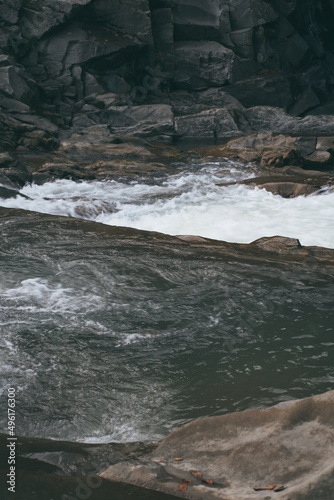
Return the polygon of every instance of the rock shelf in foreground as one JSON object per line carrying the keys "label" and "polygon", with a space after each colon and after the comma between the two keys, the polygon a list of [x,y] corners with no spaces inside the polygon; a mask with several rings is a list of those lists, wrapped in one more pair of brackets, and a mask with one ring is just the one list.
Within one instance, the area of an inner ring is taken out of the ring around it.
{"label": "rock shelf in foreground", "polygon": [[[196,420],[174,431],[162,441],[156,450],[139,460],[129,461],[111,466],[99,474],[104,478],[139,485],[149,489],[166,492],[182,498],[196,499],[247,500],[280,498],[286,500],[331,500],[334,496],[334,390],[323,394],[300,400],[283,403],[266,409],[252,409],[241,412]],[[255,487],[263,487],[275,484],[279,486],[284,485],[284,489],[278,493],[272,490],[254,491]],[[194,477],[193,471],[201,472],[202,477]],[[188,485],[186,488],[179,489],[180,484]],[[183,458],[179,462],[174,459]]]}

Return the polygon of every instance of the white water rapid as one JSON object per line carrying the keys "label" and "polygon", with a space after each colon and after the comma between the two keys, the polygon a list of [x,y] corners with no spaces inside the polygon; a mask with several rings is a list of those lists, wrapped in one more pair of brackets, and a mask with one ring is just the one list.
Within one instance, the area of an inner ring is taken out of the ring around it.
{"label": "white water rapid", "polygon": [[31,199],[18,197],[14,199],[0,200],[1,207],[18,208],[45,213],[84,218],[110,225],[126,226],[140,229],[157,231],[173,235],[190,234],[231,242],[248,243],[260,237],[278,235],[298,238],[302,245],[313,245],[334,248],[334,193],[326,192],[320,195],[302,196],[292,199],[285,199],[278,195],[274,195],[263,189],[251,188],[243,185],[217,186],[218,183],[226,183],[254,176],[251,168],[230,161],[225,163],[213,163],[192,171],[181,172],[163,179],[125,183],[112,181],[98,182],[75,182],[68,180],[60,180],[40,186],[28,185],[20,191]]}

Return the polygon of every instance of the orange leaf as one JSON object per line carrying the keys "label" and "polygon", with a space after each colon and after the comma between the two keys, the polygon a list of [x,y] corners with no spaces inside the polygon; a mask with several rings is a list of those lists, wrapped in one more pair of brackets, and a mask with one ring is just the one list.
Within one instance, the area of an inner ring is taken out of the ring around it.
{"label": "orange leaf", "polygon": [[202,481],[210,485],[214,484],[213,483],[213,480],[209,479],[202,479]]}
{"label": "orange leaf", "polygon": [[185,491],[187,488],[188,487],[187,484],[179,484],[178,489],[181,491]]}
{"label": "orange leaf", "polygon": [[183,461],[183,458],[176,458],[173,460],[178,461]]}
{"label": "orange leaf", "polygon": [[270,490],[274,490],[276,487],[276,485],[269,485],[271,486],[263,487],[257,487],[253,489],[256,491]]}
{"label": "orange leaf", "polygon": [[285,486],[283,485],[279,486],[273,490],[276,491],[274,492],[278,492],[281,491],[285,489]]}
{"label": "orange leaf", "polygon": [[192,483],[192,480],[188,479],[182,479],[180,480],[184,483]]}
{"label": "orange leaf", "polygon": [[200,478],[202,477],[202,473],[201,473],[197,471],[193,471],[192,474],[194,477]]}

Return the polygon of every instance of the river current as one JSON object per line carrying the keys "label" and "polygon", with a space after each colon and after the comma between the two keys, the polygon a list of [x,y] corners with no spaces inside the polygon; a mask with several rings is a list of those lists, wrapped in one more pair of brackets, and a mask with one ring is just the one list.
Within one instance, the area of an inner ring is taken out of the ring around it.
{"label": "river current", "polygon": [[[259,237],[279,234],[299,238],[302,244],[334,247],[333,213],[334,193],[285,200],[262,190],[239,186],[220,187],[216,185],[256,175],[252,168],[228,161],[178,170],[174,176],[137,182],[74,182],[65,180],[38,186],[27,186],[20,191],[31,199],[0,200],[0,308],[1,432],[7,433],[5,391],[9,385],[17,389],[17,434],[22,436],[89,443],[157,441],[179,426],[196,418],[275,404],[282,401],[310,396],[333,388],[334,324],[334,277],[319,265],[308,266],[241,262],[209,256],[188,255],[124,243],[116,245],[95,223],[126,226],[172,234],[195,234],[222,240],[247,243]],[[75,217],[66,223],[56,215]],[[55,215],[46,218],[27,211]],[[93,221],[88,228],[80,218]]]}

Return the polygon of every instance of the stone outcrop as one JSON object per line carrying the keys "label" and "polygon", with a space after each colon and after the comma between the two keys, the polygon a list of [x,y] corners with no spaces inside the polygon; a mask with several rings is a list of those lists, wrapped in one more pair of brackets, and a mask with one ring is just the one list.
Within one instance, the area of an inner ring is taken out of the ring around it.
{"label": "stone outcrop", "polygon": [[[0,0],[0,148],[10,150],[18,147],[22,149],[55,150],[62,140],[87,127],[108,124],[110,136],[131,135],[148,138],[152,142],[170,142],[178,138],[198,138],[216,140],[259,132],[300,135],[334,135],[333,114],[334,53],[329,34],[334,21],[334,10],[331,2],[319,0],[313,2],[261,0],[126,0],[120,3],[103,0]],[[156,106],[154,113],[148,106]]]}
{"label": "stone outcrop", "polygon": [[[333,458],[334,426],[334,390],[324,394],[301,400],[288,402],[266,409],[253,409],[238,413],[200,419],[190,423],[174,431],[161,442],[156,450],[139,460],[129,461],[111,466],[100,473],[101,477],[143,486],[149,489],[166,492],[180,498],[233,500],[237,499],[270,499],[278,496],[273,490],[255,491],[254,488],[273,486],[282,487],[278,497],[287,500],[312,500],[316,498],[330,500],[334,494],[334,462]],[[176,458],[183,459],[175,462]]]}
{"label": "stone outcrop", "polygon": [[195,150],[201,155],[210,157],[234,157],[246,162],[256,162],[265,167],[270,167],[299,166],[309,169],[327,170],[332,168],[334,164],[333,149],[333,137],[317,137],[312,135],[305,137],[266,133],[260,133],[258,134],[251,134],[246,137],[235,139],[222,146],[206,147]]}
{"label": "stone outcrop", "polygon": [[291,198],[299,196],[304,196],[312,194],[320,194],[329,189],[331,189],[334,184],[334,176],[330,174],[327,175],[321,172],[313,172],[313,175],[308,176],[307,171],[303,171],[300,175],[291,175],[287,172],[283,175],[273,174],[261,177],[248,179],[237,183],[259,188],[260,189],[265,189],[273,194],[282,196],[284,198]]}

